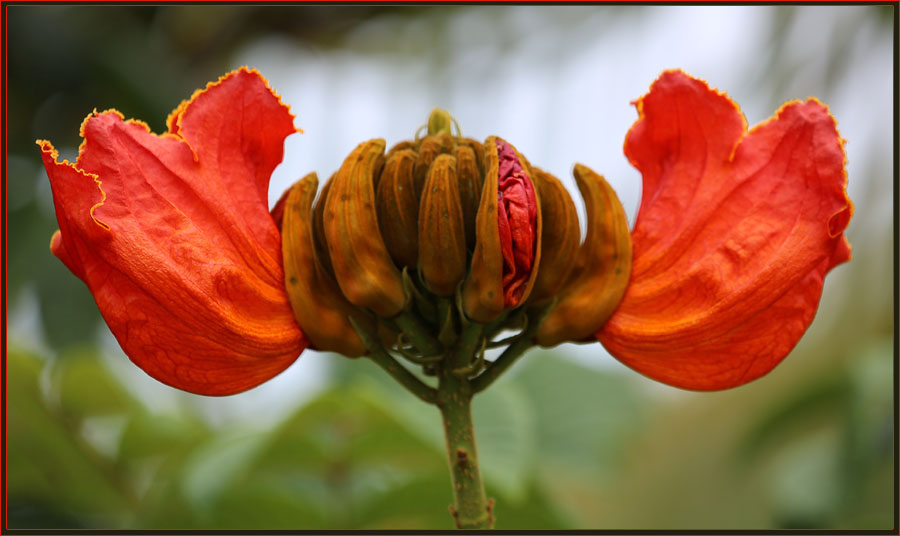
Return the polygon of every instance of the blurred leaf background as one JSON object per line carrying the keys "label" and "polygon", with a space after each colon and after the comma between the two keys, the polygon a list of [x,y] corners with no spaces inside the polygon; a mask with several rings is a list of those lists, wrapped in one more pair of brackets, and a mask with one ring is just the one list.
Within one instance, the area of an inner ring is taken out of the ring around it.
{"label": "blurred leaf background", "polygon": [[849,188],[856,210],[848,232],[855,258],[829,275],[816,321],[790,357],[765,379],[721,393],[688,393],[654,383],[619,365],[597,344],[531,352],[475,404],[477,434],[489,494],[497,499],[497,528],[889,528],[893,526],[893,331],[892,226],[893,10],[889,7],[459,7],[455,8],[317,7],[8,7],[8,297],[6,375],[8,528],[451,528],[447,505],[452,501],[437,412],[395,388],[372,364],[309,351],[283,375],[243,395],[214,399],[189,395],[158,384],[128,362],[102,322],[89,293],[47,250],[56,225],[50,190],[34,139],[51,139],[64,158],[77,156],[79,124],[92,109],[116,108],[162,132],[167,113],[196,89],[241,64],[258,68],[291,107],[305,133],[287,139],[285,160],[273,176],[270,199],[309,170],[330,174],[358,141],[375,136],[394,142],[411,137],[433,106],[450,108],[468,136],[502,135],[536,163],[567,181],[576,160],[607,175],[633,219],[640,195],[640,177],[620,152],[625,133],[637,116],[629,102],[643,94],[662,69],[679,67],[730,93],[752,124],[765,120],[783,101],[815,95],[829,105],[847,142]]}

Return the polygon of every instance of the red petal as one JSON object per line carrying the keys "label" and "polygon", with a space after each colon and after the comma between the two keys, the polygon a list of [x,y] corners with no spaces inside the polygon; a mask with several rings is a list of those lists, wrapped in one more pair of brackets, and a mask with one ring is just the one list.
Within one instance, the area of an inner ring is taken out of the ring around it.
{"label": "red petal", "polygon": [[294,320],[284,287],[279,232],[266,207],[269,176],[282,157],[284,137],[294,132],[293,117],[258,73],[244,69],[228,74],[178,107],[169,118],[170,132],[156,137],[142,122],[124,121],[117,111],[89,115],[82,126],[83,143],[76,164],[60,163],[50,142],[39,142],[52,188],[60,230],[51,243],[52,250],[89,287],[105,319],[127,355],[151,376],[174,387],[201,394],[222,395],[244,391],[274,376],[294,361],[307,342]]}
{"label": "red petal", "polygon": [[498,215],[501,251],[503,258],[503,275],[504,305],[508,308],[517,307],[530,276],[534,257],[534,247],[537,223],[537,203],[533,186],[530,179],[525,172],[514,149],[505,142],[497,140],[499,162],[498,181]]}
{"label": "red petal", "polygon": [[625,154],[643,174],[642,201],[633,233],[634,256],[631,280],[622,303],[598,336],[608,350],[626,365],[659,381],[684,388],[710,390],[734,387],[766,374],[791,351],[814,318],[825,274],[834,266],[849,259],[850,249],[843,233],[853,212],[846,191],[843,144],[828,109],[815,99],[785,104],[773,118],[749,131],[737,106],[726,96],[710,90],[705,83],[676,70],[664,73],[637,104],[640,117],[626,137]]}

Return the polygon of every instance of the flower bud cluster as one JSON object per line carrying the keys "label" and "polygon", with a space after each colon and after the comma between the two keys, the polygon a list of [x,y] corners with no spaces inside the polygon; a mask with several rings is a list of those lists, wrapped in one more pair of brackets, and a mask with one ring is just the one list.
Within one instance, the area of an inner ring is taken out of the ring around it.
{"label": "flower bud cluster", "polygon": [[[314,200],[318,182],[315,173],[303,178],[287,194],[282,227],[286,284],[298,323],[317,349],[337,352],[352,357],[364,355],[375,342],[400,352],[412,337],[406,332],[413,324],[446,347],[456,340],[463,326],[475,323],[485,326],[485,345],[495,333],[514,326],[528,326],[526,336],[545,346],[590,338],[611,315],[622,296],[630,275],[631,243],[625,215],[612,189],[602,178],[583,166],[575,166],[575,177],[587,205],[588,233],[582,245],[574,203],[558,178],[532,166],[507,140],[489,136],[483,143],[451,133],[452,117],[437,109],[429,119],[425,137],[398,143],[385,153],[385,141],[378,139],[363,142],[352,152]],[[435,349],[413,348],[422,357]]]}

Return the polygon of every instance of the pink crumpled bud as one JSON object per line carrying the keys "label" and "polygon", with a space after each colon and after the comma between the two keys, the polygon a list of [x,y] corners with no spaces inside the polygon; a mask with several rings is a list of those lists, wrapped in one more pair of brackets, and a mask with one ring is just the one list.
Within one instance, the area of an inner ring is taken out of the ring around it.
{"label": "pink crumpled bud", "polygon": [[511,308],[519,304],[534,263],[537,219],[537,203],[533,184],[525,172],[513,148],[503,140],[497,140],[499,163],[498,202],[498,211],[500,242],[503,259],[503,281],[504,307]]}

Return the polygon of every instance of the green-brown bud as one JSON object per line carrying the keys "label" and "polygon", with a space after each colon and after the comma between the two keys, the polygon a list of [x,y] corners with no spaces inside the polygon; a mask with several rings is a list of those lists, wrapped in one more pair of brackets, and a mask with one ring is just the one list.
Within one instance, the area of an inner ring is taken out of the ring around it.
{"label": "green-brown bud", "polygon": [[534,183],[539,194],[543,226],[541,239],[542,247],[540,267],[529,300],[529,307],[541,307],[550,301],[565,283],[574,266],[580,243],[580,230],[575,205],[570,195],[559,179],[550,174],[532,167]]}
{"label": "green-brown bud", "polygon": [[465,276],[466,268],[466,243],[464,219],[457,179],[457,160],[450,155],[442,154],[435,159],[428,171],[421,200],[418,227],[419,241],[419,261],[424,281],[429,290],[439,296],[450,296]]}
{"label": "green-brown bud", "polygon": [[413,169],[416,159],[416,152],[411,149],[392,150],[387,158],[377,190],[376,203],[380,230],[388,251],[398,266],[415,268],[418,258],[418,238],[419,200],[417,196],[413,179]]}
{"label": "green-brown bud", "polygon": [[333,181],[325,205],[324,228],[335,277],[344,295],[354,305],[370,309],[383,317],[392,317],[401,311],[406,301],[400,273],[390,256],[379,231],[374,185],[375,175],[380,173],[384,162],[384,140],[376,139],[360,144],[344,162]]}
{"label": "green-brown bud", "polygon": [[315,244],[312,203],[318,187],[318,179],[314,172],[292,185],[285,202],[282,226],[282,248],[284,263],[285,285],[295,318],[314,349],[326,351],[333,351],[349,357],[358,357],[366,354],[367,350],[349,321],[350,316],[359,324],[373,330],[374,324],[371,317],[349,303],[323,265]]}
{"label": "green-brown bud", "polygon": [[466,144],[460,144],[455,151],[459,198],[461,203],[465,229],[466,245],[468,249],[473,249],[475,245],[475,223],[483,182],[483,174],[478,165],[478,157],[472,147]]}
{"label": "green-brown bud", "polygon": [[427,125],[427,130],[429,134],[445,134],[449,135],[451,132],[451,127],[454,121],[449,112],[445,110],[436,108],[430,113]]}
{"label": "green-brown bud", "polygon": [[333,173],[321,189],[313,206],[313,230],[317,257],[329,275],[334,278],[334,273],[328,248],[324,227],[324,222],[325,202],[336,173]]}
{"label": "green-brown bud", "polygon": [[418,146],[417,157],[413,170],[417,196],[421,197],[424,186],[425,179],[429,168],[435,159],[441,154],[450,154],[455,148],[454,138],[447,134],[431,135],[424,138]]}
{"label": "green-brown bud", "polygon": [[592,337],[606,322],[616,309],[626,289],[630,276],[632,257],[632,242],[624,210],[614,191],[602,177],[583,165],[577,164],[574,170],[575,179],[585,201],[588,222],[585,242],[579,249],[575,267],[565,286],[559,293],[560,299],[542,323],[537,334],[537,340],[540,345],[548,347],[567,341],[580,341]]}

